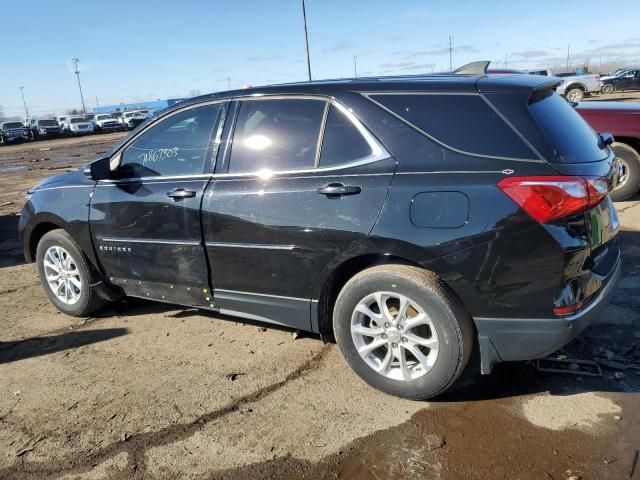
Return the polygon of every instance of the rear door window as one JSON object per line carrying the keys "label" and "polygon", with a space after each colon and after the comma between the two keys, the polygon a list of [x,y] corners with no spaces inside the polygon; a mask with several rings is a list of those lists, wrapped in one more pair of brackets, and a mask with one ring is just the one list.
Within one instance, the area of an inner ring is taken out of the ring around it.
{"label": "rear door window", "polygon": [[535,155],[519,136],[483,99],[480,95],[448,94],[419,94],[381,94],[371,95],[370,98],[395,114],[419,130],[448,147],[470,154],[493,157],[523,159],[537,159]]}
{"label": "rear door window", "polygon": [[276,171],[315,168],[321,127],[327,103],[320,99],[262,99],[242,101],[236,122],[229,164],[229,173],[250,173],[266,169]]}
{"label": "rear door window", "polygon": [[609,150],[605,147],[601,148],[598,136],[567,101],[551,90],[546,90],[534,93],[529,105],[529,110],[534,118],[561,158],[566,163],[578,163],[600,161],[607,157]]}
{"label": "rear door window", "polygon": [[347,116],[336,107],[331,105],[327,117],[319,163],[320,167],[328,167],[360,160],[372,154],[372,148],[355,126],[347,117]]}

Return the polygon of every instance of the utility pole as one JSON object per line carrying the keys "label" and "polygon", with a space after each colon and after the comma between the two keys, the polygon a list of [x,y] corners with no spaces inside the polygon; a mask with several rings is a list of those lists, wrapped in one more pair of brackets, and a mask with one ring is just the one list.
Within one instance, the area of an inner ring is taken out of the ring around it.
{"label": "utility pole", "polygon": [[82,105],[82,109],[83,113],[86,113],[86,110],[80,80],[80,76],[78,68],[79,59],[75,57],[72,61],[74,62],[75,68],[75,74],[77,75],[77,79],[81,98]]}
{"label": "utility pole", "polygon": [[507,68],[508,64],[507,58],[507,54],[505,51],[505,58],[504,63],[505,69]]}
{"label": "utility pole", "polygon": [[453,71],[452,64],[453,43],[453,36],[449,36],[449,69],[451,73]]}
{"label": "utility pole", "polygon": [[354,54],[353,56],[354,68],[354,78],[357,78],[357,55]]}
{"label": "utility pole", "polygon": [[570,45],[568,45],[567,48],[567,53],[566,68],[566,72],[569,73],[570,55]]}
{"label": "utility pole", "polygon": [[97,95],[95,98],[96,101],[96,105],[99,109],[99,103]]}
{"label": "utility pole", "polygon": [[310,56],[309,50],[308,35],[306,15],[305,0],[302,0],[302,7],[304,26],[305,39],[306,53],[307,60],[308,76],[308,80],[311,81],[312,79],[311,71]]}
{"label": "utility pole", "polygon": [[230,85],[230,77],[225,78],[227,79],[228,87],[229,92],[231,90]]}
{"label": "utility pole", "polygon": [[20,88],[22,98],[25,111],[25,119],[27,119],[29,118],[29,114],[25,99],[24,94],[24,87],[22,86],[18,87]]}

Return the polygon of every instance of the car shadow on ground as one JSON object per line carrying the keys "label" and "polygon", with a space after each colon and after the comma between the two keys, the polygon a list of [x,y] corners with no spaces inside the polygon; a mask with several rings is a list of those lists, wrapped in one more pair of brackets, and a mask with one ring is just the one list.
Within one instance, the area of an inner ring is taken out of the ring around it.
{"label": "car shadow on ground", "polygon": [[20,216],[13,214],[7,214],[0,217],[0,268],[20,265],[25,263],[22,249],[18,235],[18,227]]}
{"label": "car shadow on ground", "polygon": [[34,337],[12,342],[0,342],[0,364],[8,363],[77,348],[96,343],[109,340],[127,334],[128,330],[125,328],[112,328],[106,329],[74,331],[53,335]]}

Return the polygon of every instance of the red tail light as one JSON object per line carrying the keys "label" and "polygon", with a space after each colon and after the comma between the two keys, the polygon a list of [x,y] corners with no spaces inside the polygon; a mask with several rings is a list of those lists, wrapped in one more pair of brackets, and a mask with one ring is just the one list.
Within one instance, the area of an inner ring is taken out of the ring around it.
{"label": "red tail light", "polygon": [[575,176],[532,176],[530,177],[508,177],[503,179],[498,183],[498,187],[511,198],[534,219],[541,223],[583,212],[596,205],[609,193],[609,181],[604,177],[586,178]]}

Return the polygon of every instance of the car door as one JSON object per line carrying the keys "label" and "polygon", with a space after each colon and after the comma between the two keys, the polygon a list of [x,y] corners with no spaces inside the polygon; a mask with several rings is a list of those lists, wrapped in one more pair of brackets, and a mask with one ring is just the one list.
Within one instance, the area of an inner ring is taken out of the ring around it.
{"label": "car door", "polygon": [[203,198],[203,228],[208,258],[212,267],[215,302],[223,313],[235,314],[304,329],[310,329],[310,308],[315,281],[323,267],[346,250],[359,248],[372,229],[384,202],[395,167],[395,161],[352,114],[337,102],[313,97],[292,98],[258,97],[239,102],[230,143]]}
{"label": "car door", "polygon": [[616,90],[621,91],[626,90],[630,90],[634,88],[635,81],[637,72],[634,70],[626,72],[618,79],[616,86]]}
{"label": "car door", "polygon": [[112,164],[118,164],[110,179],[98,182],[91,200],[89,222],[96,253],[103,270],[113,283],[120,286],[129,295],[176,303],[200,306],[210,306],[209,276],[201,232],[200,207],[203,192],[211,176],[213,159],[217,150],[216,135],[220,135],[219,126],[226,104],[212,103],[179,110],[162,118],[141,132],[112,158]]}

